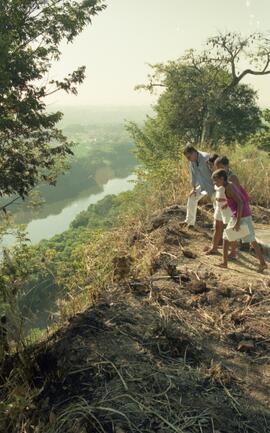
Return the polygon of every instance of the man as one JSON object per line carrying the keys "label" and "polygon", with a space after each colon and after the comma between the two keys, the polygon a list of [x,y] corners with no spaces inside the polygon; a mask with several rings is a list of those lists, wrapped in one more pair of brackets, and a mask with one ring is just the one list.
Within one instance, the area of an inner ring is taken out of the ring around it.
{"label": "man", "polygon": [[212,178],[212,173],[209,166],[208,161],[210,155],[204,152],[197,151],[193,146],[189,145],[184,148],[184,154],[190,163],[190,171],[192,183],[193,188],[189,195],[187,206],[187,211],[186,218],[183,224],[187,224],[189,226],[194,226],[196,221],[197,209],[198,203],[203,197],[207,195],[214,201],[215,192],[213,183]]}

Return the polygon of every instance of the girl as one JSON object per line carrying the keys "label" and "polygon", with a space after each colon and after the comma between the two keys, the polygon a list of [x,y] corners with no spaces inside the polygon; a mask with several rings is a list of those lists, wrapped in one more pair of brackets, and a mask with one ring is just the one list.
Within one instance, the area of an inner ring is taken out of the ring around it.
{"label": "girl", "polygon": [[[231,218],[232,214],[230,209],[228,207],[224,188],[215,186],[215,200],[214,225],[214,233],[211,248],[204,249],[207,255],[212,255],[219,254],[218,249],[222,237],[224,226],[226,226]],[[229,180],[239,186],[239,181],[237,177],[232,172],[229,168],[229,161],[227,157],[219,157],[216,153],[213,156],[209,158],[209,165],[211,164],[210,168],[212,172],[219,168],[224,168],[228,172]],[[229,255],[230,259],[237,259],[237,242],[232,242],[230,246],[231,246],[231,252]]]}
{"label": "girl", "polygon": [[[248,227],[249,235],[243,238],[241,242],[250,242],[260,263],[258,270],[259,272],[263,272],[268,267],[264,259],[261,249],[256,240],[252,219],[247,197],[237,186],[228,180],[228,176],[226,170],[219,169],[214,172],[212,176],[214,183],[217,187],[223,186],[225,189],[225,194],[228,206],[230,209],[233,215],[229,225],[233,225],[233,230],[239,231],[240,225],[244,224]],[[228,259],[229,241],[223,237],[223,262],[219,266],[226,269],[228,265]]]}

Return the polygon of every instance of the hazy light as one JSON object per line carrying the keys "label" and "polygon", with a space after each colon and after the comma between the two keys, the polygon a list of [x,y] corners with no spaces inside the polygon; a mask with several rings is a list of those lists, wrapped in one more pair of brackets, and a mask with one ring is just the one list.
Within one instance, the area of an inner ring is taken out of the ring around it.
{"label": "hazy light", "polygon": [[[54,67],[50,78],[61,79],[67,74],[81,65],[86,65],[86,79],[80,87],[78,96],[62,94],[55,94],[48,102],[53,105],[147,105],[154,103],[157,97],[142,91],[138,92],[134,90],[135,85],[145,83],[148,75],[151,71],[148,65],[174,60],[180,58],[186,50],[192,48],[200,50],[207,38],[221,32],[233,31],[245,35],[259,28],[261,32],[269,32],[269,22],[270,4],[269,0],[260,0],[255,3],[250,0],[237,1],[233,0],[220,1],[214,0],[188,0],[171,0],[167,3],[162,0],[110,0],[106,10],[93,19],[93,24],[89,27],[77,38],[73,44],[64,45],[62,49],[62,58]],[[270,75],[266,77],[248,77],[246,81],[251,83],[258,91],[260,103],[264,105],[270,105],[270,96],[269,91]]]}

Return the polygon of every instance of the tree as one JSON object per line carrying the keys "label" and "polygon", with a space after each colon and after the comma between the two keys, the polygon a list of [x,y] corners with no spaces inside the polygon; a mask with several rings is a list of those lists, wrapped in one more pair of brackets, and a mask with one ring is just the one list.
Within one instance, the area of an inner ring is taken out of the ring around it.
{"label": "tree", "polygon": [[128,128],[136,143],[138,157],[149,165],[152,158],[159,160],[167,157],[177,158],[180,146],[187,142],[197,143],[201,141],[205,124],[205,112],[210,109],[215,110],[215,120],[208,129],[209,140],[213,146],[221,142],[230,143],[235,141],[242,142],[261,127],[261,114],[256,102],[256,92],[245,84],[240,84],[224,97],[220,98],[220,90],[226,86],[230,79],[230,74],[222,69],[217,70],[206,66],[201,72],[181,62],[170,62],[164,65],[155,65],[153,76],[162,77],[162,83],[165,89],[159,98],[154,110],[157,115],[153,118],[148,117],[142,130],[134,123],[129,124]]}
{"label": "tree", "polygon": [[[261,126],[260,111],[256,103],[256,92],[241,81],[248,75],[264,75],[270,73],[270,40],[259,33],[250,35],[246,38],[234,33],[229,33],[224,35],[220,34],[208,40],[205,50],[200,54],[191,49],[177,61],[152,66],[153,73],[149,75],[147,84],[136,87],[153,92],[157,87],[163,90],[155,108],[157,115],[155,119],[148,118],[143,131],[133,124],[128,127],[138,144],[139,151],[145,150],[145,146],[155,151],[158,143],[160,143],[159,153],[164,145],[164,151],[174,151],[178,139],[195,143],[206,141],[214,145],[221,141],[229,142],[234,140],[243,141]],[[249,66],[241,70],[238,66],[249,62]],[[167,140],[171,140],[171,144]]]}
{"label": "tree", "polygon": [[53,62],[60,58],[60,45],[63,41],[72,42],[87,24],[91,22],[91,17],[105,8],[102,0],[5,0],[0,3],[0,195],[6,195],[17,194],[23,198],[27,195],[30,190],[41,181],[52,183],[55,181],[57,169],[71,152],[69,144],[61,132],[56,126],[61,118],[61,112],[47,113],[45,100],[46,96],[60,90],[76,94],[76,86],[84,80],[85,67],[80,67],[71,73],[61,81],[50,80],[48,75]]}
{"label": "tree", "polygon": [[270,152],[270,109],[264,109],[262,113],[262,124],[260,128],[249,138],[249,144],[255,145],[257,147],[268,152]]}
{"label": "tree", "polygon": [[[207,48],[201,55],[191,51],[187,54],[186,58],[198,71],[206,65],[211,65],[211,67],[217,70],[221,67],[229,73],[230,78],[224,87],[218,90],[218,95],[221,100],[227,98],[230,94],[246,76],[251,75],[257,76],[270,74],[270,39],[261,33],[253,33],[246,37],[236,33],[230,32],[226,34],[219,34],[207,40]],[[207,141],[211,139],[211,130],[216,120],[216,106],[211,104],[205,110],[203,127],[201,141]],[[249,66],[243,68],[244,63]]]}

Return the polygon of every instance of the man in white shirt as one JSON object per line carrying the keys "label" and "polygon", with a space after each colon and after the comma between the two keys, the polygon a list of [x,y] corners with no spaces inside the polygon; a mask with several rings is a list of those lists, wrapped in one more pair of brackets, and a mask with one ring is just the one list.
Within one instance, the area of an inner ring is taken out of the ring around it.
{"label": "man in white shirt", "polygon": [[212,179],[212,173],[209,166],[208,162],[210,154],[199,151],[191,145],[187,145],[184,150],[184,154],[190,163],[190,171],[192,183],[193,188],[189,195],[187,205],[187,212],[185,221],[183,223],[189,226],[194,226],[196,222],[197,210],[198,203],[201,199],[207,195],[214,201],[215,194],[214,185]]}

